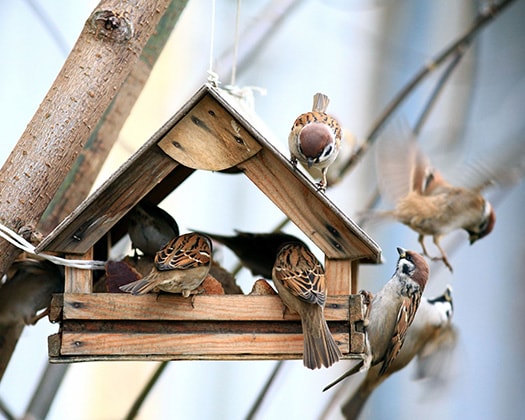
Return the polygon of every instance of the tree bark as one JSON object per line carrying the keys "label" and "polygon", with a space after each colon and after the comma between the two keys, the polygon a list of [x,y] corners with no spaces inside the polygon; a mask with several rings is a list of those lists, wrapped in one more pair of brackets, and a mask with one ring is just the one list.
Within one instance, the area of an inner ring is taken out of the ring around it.
{"label": "tree bark", "polygon": [[[0,222],[30,239],[44,211],[57,191],[100,119],[140,56],[145,45],[169,4],[169,0],[141,0],[131,1],[103,0],[89,17],[78,40],[48,93],[0,172]],[[14,247],[1,239],[0,244],[0,273],[4,273],[19,251]]]}
{"label": "tree bark", "polygon": [[[127,2],[112,0],[105,0],[100,3],[88,19],[78,40],[48,93],[0,172],[0,222],[31,239],[34,228],[62,183],[56,206],[50,206],[50,216],[42,225],[44,232],[50,230],[86,197],[118,133],[144,85],[155,62],[187,0],[168,0]],[[0,380],[4,373],[23,327],[16,325],[8,329],[0,346]],[[19,251],[15,247],[0,238],[0,272],[4,274]],[[75,167],[65,179],[75,160]]]}
{"label": "tree bark", "polygon": [[141,57],[133,67],[124,82],[117,95],[111,103],[87,141],[69,173],[46,210],[38,227],[39,231],[45,235],[53,229],[87,197],[97,176],[107,157],[148,78],[174,27],[188,2],[188,0],[171,0],[168,8],[160,20],[155,31],[143,49]]}

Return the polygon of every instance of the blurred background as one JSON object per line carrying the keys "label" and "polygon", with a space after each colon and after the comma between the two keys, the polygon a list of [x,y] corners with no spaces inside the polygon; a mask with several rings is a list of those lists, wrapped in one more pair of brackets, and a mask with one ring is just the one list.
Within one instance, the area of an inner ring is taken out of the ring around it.
{"label": "blurred background", "polygon": [[[355,138],[358,144],[364,140],[390,100],[433,57],[468,30],[479,12],[493,2],[462,0],[421,1],[415,0],[302,0],[268,33],[266,41],[237,72],[237,85],[265,88],[268,94],[254,93],[255,111],[271,133],[278,148],[285,151],[288,132],[295,118],[310,108],[313,94],[321,90],[331,98],[329,110]],[[364,409],[362,419],[503,419],[521,419],[525,410],[525,364],[522,356],[525,350],[525,222],[525,184],[492,186],[486,193],[496,206],[497,222],[493,233],[470,248],[465,231],[449,235],[442,242],[454,267],[453,275],[439,263],[431,263],[431,278],[425,293],[429,297],[441,294],[447,284],[452,284],[455,307],[454,320],[460,335],[453,363],[442,368],[448,372],[447,385],[436,389],[413,379],[413,365],[390,378],[380,387]],[[494,159],[525,142],[525,1],[518,0],[481,30],[444,89],[419,136],[421,146],[447,178],[460,177],[465,161]],[[1,1],[0,52],[3,58],[0,70],[0,122],[2,129],[0,160],[5,160],[43,99],[97,1],[28,0],[24,1]],[[210,55],[212,0],[190,0],[100,175],[97,186],[141,146],[206,81]],[[139,418],[173,419],[244,419],[276,362],[269,361],[249,362],[183,362],[170,362],[140,413]],[[160,204],[176,218],[184,232],[191,228],[229,235],[235,229],[259,232],[271,231],[284,217],[245,177],[201,172],[197,173]],[[157,363],[153,362],[90,362],[71,366],[50,410],[49,419],[122,419]],[[322,371],[308,371],[300,361],[287,361],[280,372],[256,418],[264,419],[294,419],[341,418],[338,405],[324,413],[336,390],[321,393],[321,389],[351,365],[345,361]],[[47,361],[47,337],[59,328],[45,320],[24,330],[0,387],[0,398],[17,417],[24,412]],[[417,234],[396,222],[374,223],[364,228],[383,248],[384,264],[361,267],[358,287],[376,291],[390,278],[396,261],[396,245],[418,250]],[[352,172],[326,193],[350,218],[357,218],[377,185],[372,149]],[[235,42],[236,0],[216,0],[213,63]],[[440,71],[421,83],[395,113],[413,126],[439,77]],[[240,10],[240,29],[256,24],[268,2],[244,0]],[[245,269],[238,277],[243,291],[248,292],[254,280]],[[224,266],[232,268],[237,262],[227,249],[218,250]],[[357,381],[346,380],[342,400]],[[302,235],[294,225],[287,225],[286,232]],[[229,83],[231,74],[219,74],[221,82]],[[390,209],[392,204],[382,201],[379,208]]]}

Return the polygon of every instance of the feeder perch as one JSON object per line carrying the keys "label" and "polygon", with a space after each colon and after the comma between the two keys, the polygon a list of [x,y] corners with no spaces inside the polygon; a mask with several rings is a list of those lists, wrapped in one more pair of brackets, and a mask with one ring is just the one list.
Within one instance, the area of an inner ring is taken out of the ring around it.
{"label": "feeder perch", "polygon": [[[115,241],[126,233],[125,216],[142,198],[158,204],[196,170],[221,171],[247,177],[295,224],[300,228],[325,255],[326,280],[329,294],[325,310],[326,319],[344,358],[362,358],[364,353],[363,312],[362,298],[357,293],[357,271],[360,262],[380,263],[381,249],[364,231],[344,214],[274,147],[257,129],[254,121],[236,100],[223,91],[207,84],[200,88],[186,104],[97,190],[82,203],[40,243],[36,251],[63,254],[66,258],[107,259],[110,240]],[[303,339],[299,317],[287,311],[283,314],[283,305],[278,296],[224,295],[197,295],[190,299],[170,294],[134,296],[122,293],[94,293],[93,288],[93,272],[66,267],[65,291],[54,298],[50,318],[60,324],[59,332],[49,337],[50,362],[66,362],[96,360],[215,360],[302,359]]]}

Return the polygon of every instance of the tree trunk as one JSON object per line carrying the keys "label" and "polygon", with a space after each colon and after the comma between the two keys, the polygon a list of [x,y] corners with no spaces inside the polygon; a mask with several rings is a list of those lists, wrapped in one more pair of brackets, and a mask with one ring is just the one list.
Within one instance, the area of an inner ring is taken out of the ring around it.
{"label": "tree trunk", "polygon": [[37,229],[45,236],[53,229],[86,198],[112,147],[116,141],[123,125],[128,117],[148,78],[174,27],[187,4],[188,0],[172,0],[159,22],[155,31],[143,49],[141,57],[133,67],[122,86],[97,125],[60,188],[47,208]]}
{"label": "tree trunk", "polygon": [[[47,232],[86,197],[121,127],[140,92],[158,55],[187,0],[139,0],[132,2],[105,0],[100,3],[88,19],[77,42],[48,93],[0,172],[0,222],[30,239],[39,220],[62,183],[59,205],[50,207],[52,213],[42,228]],[[3,375],[22,329],[19,325],[9,328],[0,347],[0,380]],[[0,272],[4,274],[19,251],[15,247],[0,238]],[[68,183],[64,181],[76,158],[77,162]],[[145,48],[146,42],[155,31],[157,36]],[[112,102],[117,93],[119,99]],[[164,13],[165,19],[159,22]]]}
{"label": "tree trunk", "polygon": [[[100,119],[133,67],[167,7],[169,0],[138,0],[131,2],[112,0],[103,0],[88,19],[79,38],[54,83],[0,172],[0,222],[30,239],[44,211],[57,191]],[[4,274],[18,252],[15,247],[1,239],[0,244],[0,273]]]}

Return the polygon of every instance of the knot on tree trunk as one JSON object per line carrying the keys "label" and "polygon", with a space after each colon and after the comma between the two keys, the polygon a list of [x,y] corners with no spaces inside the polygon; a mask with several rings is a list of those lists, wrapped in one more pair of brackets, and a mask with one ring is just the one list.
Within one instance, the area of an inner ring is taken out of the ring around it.
{"label": "knot on tree trunk", "polygon": [[121,13],[108,10],[101,10],[93,13],[90,19],[92,27],[97,37],[102,38],[106,38],[114,42],[124,42],[130,40],[134,33],[132,21],[127,16],[127,12]]}

